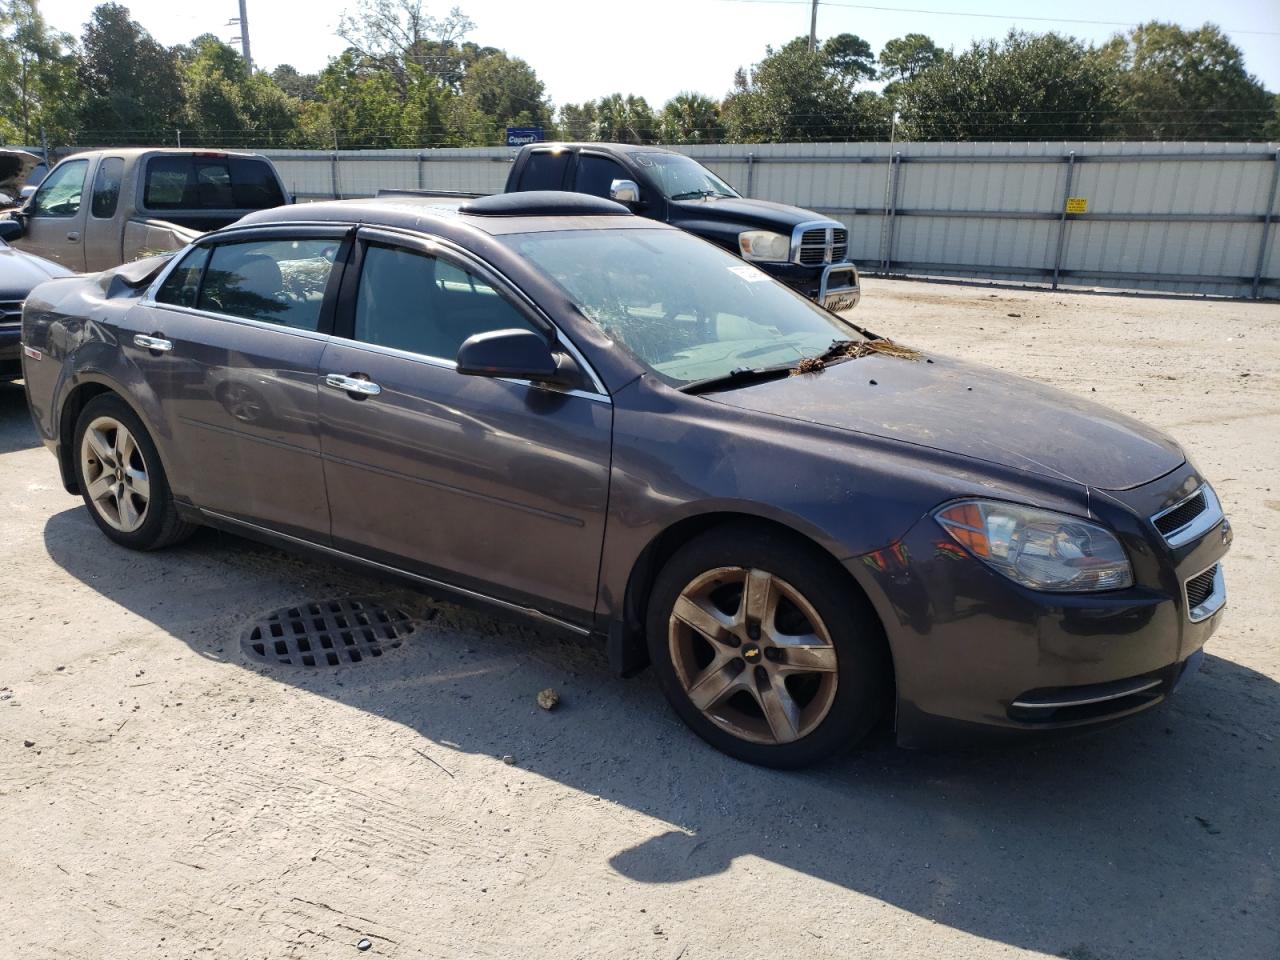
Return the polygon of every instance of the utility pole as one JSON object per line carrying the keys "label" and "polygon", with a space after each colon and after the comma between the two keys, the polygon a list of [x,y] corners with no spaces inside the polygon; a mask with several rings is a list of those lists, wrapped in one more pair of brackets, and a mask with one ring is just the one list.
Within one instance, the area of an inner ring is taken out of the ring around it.
{"label": "utility pole", "polygon": [[239,0],[239,16],[238,21],[240,29],[240,37],[243,58],[245,62],[247,75],[251,77],[253,72],[253,67],[250,48],[249,24],[247,14],[247,0]]}
{"label": "utility pole", "polygon": [[[816,52],[816,38],[817,17],[819,0],[812,0],[811,11],[811,22],[808,48],[810,53]],[[242,1],[242,10],[243,8],[243,0]]]}

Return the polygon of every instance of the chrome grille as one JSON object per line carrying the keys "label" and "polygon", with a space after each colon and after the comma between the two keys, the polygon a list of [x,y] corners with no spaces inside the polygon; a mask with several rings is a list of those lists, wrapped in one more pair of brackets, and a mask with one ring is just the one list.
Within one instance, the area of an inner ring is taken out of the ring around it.
{"label": "chrome grille", "polygon": [[799,250],[799,262],[803,264],[819,264],[824,262],[826,258],[827,232],[824,228],[806,230],[802,235]]}
{"label": "chrome grille", "polygon": [[1215,564],[1214,566],[1190,579],[1186,583],[1186,592],[1188,608],[1193,609],[1200,607],[1213,594],[1215,580],[1219,566]]}
{"label": "chrome grille", "polygon": [[9,300],[7,301],[0,301],[0,327],[16,327],[20,325],[21,321],[22,308],[24,301],[20,300]]}
{"label": "chrome grille", "polygon": [[848,231],[836,222],[819,221],[809,224],[800,224],[792,232],[792,260],[797,263],[811,266],[841,262],[846,259],[848,247]]}

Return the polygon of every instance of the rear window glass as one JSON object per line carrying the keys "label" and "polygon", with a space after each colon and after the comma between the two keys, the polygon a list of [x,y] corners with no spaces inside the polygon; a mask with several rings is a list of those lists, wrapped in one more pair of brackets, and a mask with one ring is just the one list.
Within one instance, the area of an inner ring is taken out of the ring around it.
{"label": "rear window glass", "polygon": [[523,191],[532,190],[562,190],[564,178],[570,156],[569,151],[553,152],[544,150],[531,152],[521,177],[519,189]]}
{"label": "rear window glass", "polygon": [[91,204],[92,217],[103,219],[113,217],[116,211],[121,187],[124,161],[120,157],[107,157],[101,161],[94,179]]}
{"label": "rear window glass", "polygon": [[263,209],[282,205],[285,200],[271,167],[263,160],[241,157],[157,156],[147,162],[144,196],[144,207],[154,210],[244,210]]}

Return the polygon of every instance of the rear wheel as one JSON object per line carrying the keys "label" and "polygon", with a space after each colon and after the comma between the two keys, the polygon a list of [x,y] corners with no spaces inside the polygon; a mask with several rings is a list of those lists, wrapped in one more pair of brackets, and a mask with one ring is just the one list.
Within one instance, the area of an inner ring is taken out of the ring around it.
{"label": "rear wheel", "polygon": [[799,767],[833,755],[857,743],[872,727],[886,706],[892,678],[883,629],[864,597],[815,547],[782,534],[747,528],[724,528],[696,538],[678,551],[660,572],[650,599],[646,632],[652,660],[667,698],[692,729],[718,749],[749,762],[776,767]]}
{"label": "rear wheel", "polygon": [[115,542],[132,549],[151,550],[170,545],[188,537],[196,528],[178,516],[157,450],[143,424],[125,402],[115,395],[103,394],[91,400],[79,415],[75,433],[76,469],[79,488],[93,518],[101,530]]}

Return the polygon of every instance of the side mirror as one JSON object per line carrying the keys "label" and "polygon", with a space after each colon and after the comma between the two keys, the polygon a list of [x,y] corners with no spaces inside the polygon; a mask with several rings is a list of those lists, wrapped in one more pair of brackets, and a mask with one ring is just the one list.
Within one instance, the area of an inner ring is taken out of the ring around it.
{"label": "side mirror", "polygon": [[614,179],[611,183],[609,194],[610,199],[620,203],[629,204],[635,204],[640,202],[640,190],[638,185],[635,181],[627,179]]}
{"label": "side mirror", "polygon": [[24,231],[23,225],[19,221],[11,219],[0,220],[0,239],[7,243],[18,239],[23,235]]}
{"label": "side mirror", "polygon": [[473,335],[463,342],[457,356],[457,372],[466,375],[530,380],[537,382],[564,383],[572,378],[543,336],[529,330],[517,329],[503,329]]}
{"label": "side mirror", "polygon": [[36,192],[38,188],[36,184],[29,184],[23,186],[20,191],[20,199],[24,201],[29,200]]}

